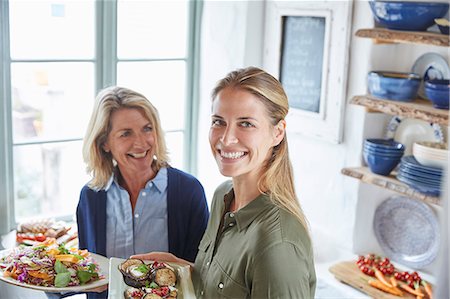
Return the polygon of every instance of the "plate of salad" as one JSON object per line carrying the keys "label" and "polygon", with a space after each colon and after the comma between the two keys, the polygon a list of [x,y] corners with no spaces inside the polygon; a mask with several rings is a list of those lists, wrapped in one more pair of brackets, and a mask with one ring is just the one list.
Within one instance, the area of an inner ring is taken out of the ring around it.
{"label": "plate of salad", "polygon": [[26,246],[22,245],[11,249],[0,251],[0,280],[17,286],[48,292],[81,292],[88,289],[95,288],[108,284],[109,277],[108,276],[109,260],[105,257],[84,250],[80,250],[75,248],[66,248],[64,244],[58,244],[54,238],[32,246]]}

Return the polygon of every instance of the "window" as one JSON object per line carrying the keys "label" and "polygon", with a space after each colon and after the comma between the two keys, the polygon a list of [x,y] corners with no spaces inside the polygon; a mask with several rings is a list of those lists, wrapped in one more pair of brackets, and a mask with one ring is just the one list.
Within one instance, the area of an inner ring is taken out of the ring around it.
{"label": "window", "polygon": [[192,120],[195,112],[194,77],[195,31],[199,5],[198,1],[132,1],[128,0],[102,1],[45,0],[35,1],[1,1],[0,15],[2,70],[0,75],[2,92],[0,96],[0,191],[0,233],[4,233],[18,221],[31,217],[70,217],[74,214],[81,187],[89,180],[81,154],[82,141],[97,90],[110,85],[118,85],[131,88],[144,94],[158,108],[170,152],[171,164],[176,167],[193,172],[194,162],[191,158],[195,139]]}

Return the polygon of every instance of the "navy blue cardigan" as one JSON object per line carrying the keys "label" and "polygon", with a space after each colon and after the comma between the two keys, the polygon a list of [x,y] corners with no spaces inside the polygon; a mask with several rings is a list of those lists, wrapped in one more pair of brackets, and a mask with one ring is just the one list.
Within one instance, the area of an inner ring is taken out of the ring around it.
{"label": "navy blue cardigan", "polygon": [[[169,252],[180,258],[193,262],[197,254],[199,244],[207,225],[209,213],[205,195],[203,187],[199,181],[191,175],[174,168],[168,167],[168,188],[167,196]],[[81,191],[80,198],[76,211],[78,231],[79,245],[79,249],[87,249],[91,252],[106,256],[106,193],[104,190],[98,191],[91,190],[86,184]],[[103,298],[105,294],[95,294],[89,293],[88,298]]]}

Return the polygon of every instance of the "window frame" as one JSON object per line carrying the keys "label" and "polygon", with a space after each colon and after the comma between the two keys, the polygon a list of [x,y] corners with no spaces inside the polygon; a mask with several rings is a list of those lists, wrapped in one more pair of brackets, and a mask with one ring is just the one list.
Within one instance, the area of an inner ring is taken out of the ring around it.
{"label": "window frame", "polygon": [[[83,62],[92,62],[95,66],[95,87],[96,93],[104,87],[116,84],[117,66],[118,62],[131,60],[118,59],[117,54],[117,0],[109,1],[101,1],[95,0],[95,48],[95,55],[93,59],[43,60],[12,60],[10,54],[9,13],[9,1],[0,1],[0,71],[0,121],[0,191],[0,234],[4,234],[16,227],[14,204],[14,178],[12,124],[11,86],[11,64],[17,62],[50,62],[54,61]],[[186,83],[187,89],[185,95],[186,108],[184,132],[184,163],[183,168],[194,175],[197,171],[197,134],[199,103],[198,81],[199,75],[199,65],[200,23],[203,4],[201,0],[188,1],[189,21],[187,44],[187,53],[185,59],[176,59],[186,61]],[[151,59],[135,59],[134,61],[155,61]],[[71,215],[60,220],[72,220]],[[47,140],[36,144],[51,142],[53,140]],[[68,139],[61,142],[73,141]]]}

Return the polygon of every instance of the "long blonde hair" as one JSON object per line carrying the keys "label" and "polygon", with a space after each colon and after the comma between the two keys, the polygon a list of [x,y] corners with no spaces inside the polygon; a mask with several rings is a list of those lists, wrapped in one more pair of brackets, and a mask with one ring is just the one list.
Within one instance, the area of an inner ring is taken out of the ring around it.
{"label": "long blonde hair", "polygon": [[95,190],[99,190],[105,188],[115,168],[114,162],[111,153],[103,150],[103,147],[111,130],[111,114],[115,111],[125,108],[137,109],[143,113],[152,125],[156,135],[156,141],[157,147],[155,153],[156,158],[153,162],[152,167],[157,172],[161,167],[168,166],[169,157],[168,159],[167,149],[157,110],[146,97],[139,93],[123,87],[111,86],[100,91],[97,95],[92,113],[87,129],[83,143],[83,159],[87,166],[87,172],[92,175],[92,179],[87,185]]}
{"label": "long blonde hair", "polygon": [[[308,232],[308,223],[297,198],[294,185],[292,165],[289,158],[288,149],[287,134],[277,146],[273,147],[271,156],[267,161],[263,169],[263,174],[258,181],[258,188],[260,192],[268,194],[272,202],[293,214]],[[212,93],[212,100],[216,98],[220,91],[226,88],[233,88],[247,91],[257,96],[265,106],[273,126],[277,125],[279,121],[285,119],[289,109],[288,99],[280,82],[270,74],[256,67],[249,67],[230,72],[227,76],[218,82]]]}

